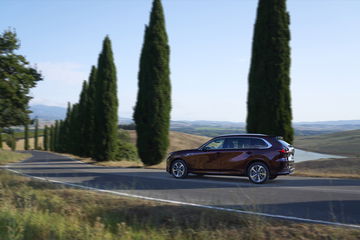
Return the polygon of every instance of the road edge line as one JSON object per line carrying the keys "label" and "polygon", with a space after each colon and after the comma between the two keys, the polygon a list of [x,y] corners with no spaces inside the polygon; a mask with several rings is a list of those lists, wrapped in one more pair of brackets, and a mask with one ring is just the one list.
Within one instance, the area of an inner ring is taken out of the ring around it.
{"label": "road edge line", "polygon": [[272,214],[257,212],[228,208],[207,205],[185,202],[156,198],[126,193],[122,192],[118,192],[109,190],[90,187],[78,184],[69,183],[41,177],[37,177],[26,174],[12,169],[7,164],[2,168],[19,175],[20,175],[39,180],[54,183],[60,184],[73,187],[78,188],[89,190],[97,192],[113,194],[115,195],[146,200],[167,203],[175,204],[185,206],[189,206],[207,209],[211,209],[216,210],[241,214],[250,215],[288,220],[311,223],[344,227],[360,229],[360,225],[340,223],[341,222],[332,222],[321,220],[309,219],[297,217]]}

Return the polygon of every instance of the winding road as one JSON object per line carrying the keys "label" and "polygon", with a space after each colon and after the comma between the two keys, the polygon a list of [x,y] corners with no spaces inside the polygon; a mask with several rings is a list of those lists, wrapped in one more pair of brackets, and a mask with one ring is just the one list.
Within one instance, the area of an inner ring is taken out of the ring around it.
{"label": "winding road", "polygon": [[201,207],[221,209],[228,211],[235,211],[247,213],[259,213],[285,219],[296,219],[321,223],[333,223],[337,225],[360,227],[360,180],[350,179],[341,179],[298,177],[289,176],[279,178],[263,185],[250,184],[247,178],[241,177],[208,176],[200,177],[191,175],[185,179],[175,179],[163,170],[159,170],[136,168],[124,168],[102,167],[80,162],[67,157],[45,152],[31,151],[32,157],[20,163],[10,164],[6,166],[9,170],[30,176],[53,181],[57,181],[76,186],[81,186],[99,189],[105,189],[109,192],[140,196],[156,199],[162,201],[174,201],[186,205],[194,204]]}

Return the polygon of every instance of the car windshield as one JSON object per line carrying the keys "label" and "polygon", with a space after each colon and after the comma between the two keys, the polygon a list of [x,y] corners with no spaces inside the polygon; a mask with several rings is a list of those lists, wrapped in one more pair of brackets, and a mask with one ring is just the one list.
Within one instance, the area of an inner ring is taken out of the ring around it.
{"label": "car windshield", "polygon": [[222,139],[216,139],[205,145],[203,148],[210,149],[219,149],[223,148],[224,140],[225,139],[220,138]]}

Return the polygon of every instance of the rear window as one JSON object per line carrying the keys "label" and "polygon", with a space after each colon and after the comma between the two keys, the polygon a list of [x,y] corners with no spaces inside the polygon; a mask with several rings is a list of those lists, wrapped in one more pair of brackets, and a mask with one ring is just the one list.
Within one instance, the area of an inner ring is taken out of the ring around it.
{"label": "rear window", "polygon": [[287,148],[292,146],[292,145],[283,140],[279,139],[278,141],[283,145],[281,146],[287,147]]}

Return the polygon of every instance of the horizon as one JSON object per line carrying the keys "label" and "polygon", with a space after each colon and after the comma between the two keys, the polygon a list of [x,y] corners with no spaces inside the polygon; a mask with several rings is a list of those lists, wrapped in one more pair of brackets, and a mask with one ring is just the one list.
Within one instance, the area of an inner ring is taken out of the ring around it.
{"label": "horizon", "polygon": [[[172,119],[169,121],[176,122],[220,122],[233,123],[240,124],[238,123],[245,124],[247,123],[245,122],[237,121],[239,122],[233,121],[213,120],[199,119],[195,120],[177,119]],[[329,120],[317,121],[303,121],[295,122],[297,121],[292,121],[293,124],[319,123],[326,122],[343,122],[350,121],[348,122],[355,121],[359,121],[360,123],[360,119],[349,119],[347,120],[341,119],[337,120],[333,120],[327,121]],[[30,108],[33,106],[44,106],[49,107],[62,108],[65,112],[67,108],[59,106],[54,106],[42,104],[30,104]],[[125,117],[118,115],[119,123],[121,119],[129,120],[133,121],[133,118],[131,117]]]}
{"label": "horizon", "polygon": [[[96,64],[103,38],[108,34],[112,41],[118,80],[119,116],[131,118],[136,99],[138,82],[137,77],[140,51],[143,43],[144,25],[148,23],[151,0],[94,2],[81,1],[75,2],[64,1],[54,2],[35,1],[27,2],[17,2],[5,0],[2,6],[7,10],[0,17],[1,29],[15,28],[21,43],[20,54],[25,55],[32,65],[37,65],[45,78],[31,92],[34,98],[30,103],[65,107],[68,102],[77,102],[83,80],[88,79],[91,66]],[[256,14],[257,1],[175,1],[163,0],[168,35],[171,52],[172,111],[171,119],[190,119],[187,121],[200,121],[206,119],[210,121],[245,122],[246,115],[247,87],[253,32]],[[360,2],[336,0],[332,1],[303,1],[289,0],[287,4],[291,20],[290,28],[292,39],[290,43],[292,51],[291,82],[293,122],[337,121],[340,117],[345,120],[360,119],[360,111],[354,111],[351,103],[360,101],[360,83],[357,78],[360,74],[358,57],[360,53],[360,34],[350,27],[359,25],[360,19],[357,10],[360,6]],[[13,12],[17,12],[17,18],[13,17]],[[99,10],[108,14],[98,14]]]}

